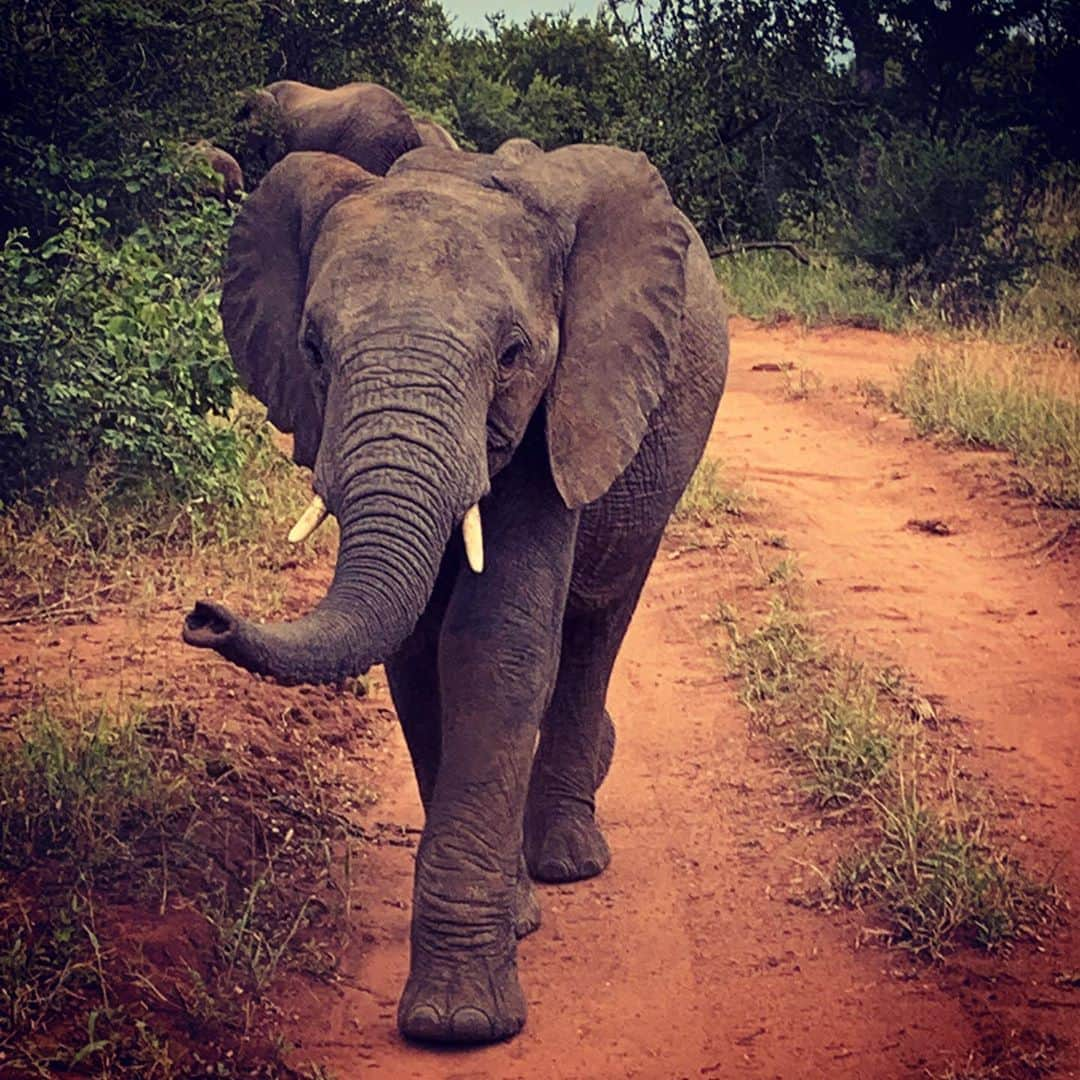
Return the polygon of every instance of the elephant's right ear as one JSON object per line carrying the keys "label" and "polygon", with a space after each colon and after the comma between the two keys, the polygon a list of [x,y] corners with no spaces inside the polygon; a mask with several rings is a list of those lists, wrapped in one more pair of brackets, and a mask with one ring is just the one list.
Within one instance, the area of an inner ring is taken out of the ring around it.
{"label": "elephant's right ear", "polygon": [[342,198],[378,183],[377,178],[335,154],[309,152],[289,154],[270,171],[241,209],[230,234],[221,301],[221,313],[225,337],[243,385],[267,406],[270,421],[282,431],[294,433],[294,461],[313,467],[321,438],[324,398],[300,349],[298,336],[307,290],[309,257],[327,211]]}

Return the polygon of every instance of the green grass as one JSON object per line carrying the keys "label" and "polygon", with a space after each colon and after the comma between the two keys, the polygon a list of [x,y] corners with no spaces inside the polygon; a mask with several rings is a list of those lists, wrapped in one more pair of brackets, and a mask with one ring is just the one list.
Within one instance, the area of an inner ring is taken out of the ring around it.
{"label": "green grass", "polygon": [[[731,666],[741,678],[741,698],[757,728],[776,738],[799,764],[805,791],[821,808],[840,808],[857,802],[875,789],[892,765],[902,735],[896,720],[881,710],[875,673],[848,655],[829,651],[815,634],[808,618],[795,607],[784,590],[773,597],[767,616],[751,631],[745,634],[730,611],[722,615],[731,637]],[[785,584],[793,580],[790,557],[776,565],[785,567],[782,577],[767,574],[770,584]]]}
{"label": "green grass", "polygon": [[181,811],[189,793],[182,777],[165,777],[155,760],[153,749],[138,734],[138,715],[118,721],[102,710],[78,716],[75,726],[48,707],[37,707],[19,717],[15,726],[17,744],[0,752],[0,868],[22,872],[44,859],[60,857],[69,868],[85,876],[134,859],[137,847],[148,841],[152,848],[170,816]]}
{"label": "green grass", "polygon": [[867,270],[832,259],[806,267],[786,253],[764,251],[725,256],[714,260],[714,267],[728,297],[737,312],[745,317],[768,322],[794,320],[811,327],[836,324],[895,332],[938,325],[937,321],[900,298],[887,296]]}
{"label": "green grass", "polygon": [[832,899],[867,909],[887,942],[933,959],[965,943],[992,950],[1018,940],[1036,939],[1053,918],[1059,900],[1051,885],[1034,881],[994,840],[971,806],[975,793],[961,794],[939,747],[925,736],[939,722],[935,709],[897,668],[868,665],[850,650],[831,648],[819,634],[801,599],[800,577],[791,556],[765,566],[768,537],[754,550],[760,587],[770,595],[768,610],[751,625],[728,606],[716,618],[729,632],[729,667],[739,678],[741,699],[755,728],[774,740],[792,766],[809,801],[831,820],[847,820],[860,830],[862,841],[834,867],[830,880]]}
{"label": "green grass", "polygon": [[893,941],[914,953],[937,958],[956,944],[969,944],[991,951],[1017,940],[1038,940],[1057,904],[1053,887],[1033,880],[1018,863],[995,845],[978,817],[953,806],[950,813],[920,798],[917,782],[896,771],[890,778],[890,788],[875,803],[880,834],[877,841],[841,859],[832,876],[838,895],[850,905],[871,905],[888,913],[888,932]]}
{"label": "green grass", "polygon": [[[349,841],[345,819],[329,806],[318,776],[300,767],[284,778],[287,799],[254,770],[222,765],[222,749],[201,736],[181,709],[85,709],[70,693],[12,718],[13,735],[0,748],[0,1072],[45,1076],[56,1070],[90,1071],[103,1076],[245,1075],[238,1046],[257,1054],[265,1075],[284,1075],[268,1036],[262,994],[283,967],[298,967],[320,976],[333,969],[333,921],[348,909]],[[138,935],[156,928],[176,952],[163,962],[146,959]]]}
{"label": "green grass", "polygon": [[1033,377],[1018,364],[996,370],[977,364],[964,356],[922,355],[902,374],[892,398],[893,407],[911,419],[919,434],[946,434],[970,446],[1000,449],[1012,453],[1030,493],[1047,505],[1070,508],[1080,508],[1080,398],[1065,396],[1058,387]]}
{"label": "green grass", "polygon": [[1027,280],[1006,291],[989,317],[972,325],[956,326],[931,305],[916,303],[900,294],[890,294],[868,268],[833,257],[817,257],[813,266],[804,266],[786,253],[777,251],[751,251],[714,259],[714,268],[734,309],[745,317],[770,323],[793,320],[810,327],[837,325],[894,332],[919,332],[940,335],[973,334],[1006,342],[1043,344],[1066,342],[1080,348],[1080,277],[1069,267],[1063,237],[1074,236],[1078,210],[1075,205],[1050,211],[1055,223],[1049,228],[1058,239],[1050,245],[1052,259],[1030,272]]}
{"label": "green grass", "polygon": [[708,526],[715,524],[725,517],[738,517],[743,513],[747,500],[745,492],[738,488],[730,485],[723,480],[720,463],[712,459],[703,459],[697,467],[672,516],[676,522]]}

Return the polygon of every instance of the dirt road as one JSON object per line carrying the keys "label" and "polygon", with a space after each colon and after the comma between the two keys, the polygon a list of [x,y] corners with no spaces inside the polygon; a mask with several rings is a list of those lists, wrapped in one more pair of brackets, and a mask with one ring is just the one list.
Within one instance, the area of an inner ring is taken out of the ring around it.
{"label": "dirt road", "polygon": [[[181,606],[132,619],[107,611],[91,625],[27,625],[7,635],[0,661],[29,679],[70,678],[85,694],[130,689],[190,701],[191,723],[255,764],[322,754],[314,773],[331,775],[338,789],[379,791],[377,802],[357,812],[366,832],[395,841],[362,844],[353,867],[352,911],[335,980],[288,976],[272,989],[291,1061],[299,1070],[321,1065],[330,1076],[505,1078],[953,1077],[990,1080],[1079,1075],[1080,993],[1055,976],[1080,973],[1078,938],[1066,923],[1039,949],[1025,945],[1004,959],[963,951],[934,966],[861,942],[863,916],[799,904],[816,883],[814,865],[829,865],[847,836],[816,819],[769,743],[752,734],[716,647],[718,629],[706,619],[722,603],[752,593],[753,585],[729,549],[705,536],[700,544],[671,540],[662,548],[618,664],[609,702],[619,733],[614,764],[599,801],[614,860],[602,877],[570,887],[542,887],[543,926],[521,944],[519,965],[531,1012],[525,1032],[507,1045],[443,1053],[408,1046],[395,1034],[394,1013],[406,971],[413,847],[421,811],[385,687],[376,685],[370,705],[260,683],[178,643]],[[1080,552],[1038,550],[1047,526],[983,475],[1003,468],[1000,458],[943,451],[913,438],[903,422],[860,403],[858,378],[889,379],[892,364],[915,355],[918,343],[868,332],[768,329],[734,323],[732,375],[708,451],[757,496],[750,516],[797,554],[821,628],[867,655],[900,665],[960,723],[961,768],[992,796],[991,820],[1037,873],[1052,871],[1066,899],[1080,896],[1078,766],[1080,735]],[[287,609],[303,609],[319,595],[329,565],[282,580]],[[950,534],[937,536],[906,527],[911,519],[943,520]],[[243,610],[260,611],[259,596],[230,597]],[[10,681],[12,707],[25,688]]]}
{"label": "dirt road", "polygon": [[[1075,938],[1064,928],[1043,953],[1023,948],[1007,960],[960,954],[941,966],[915,965],[893,952],[857,947],[857,918],[811,911],[790,902],[812,884],[807,863],[830,848],[766,746],[752,738],[702,620],[741,585],[722,550],[677,551],[669,545],[658,559],[616,670],[609,702],[619,730],[618,750],[599,810],[615,856],[608,872],[590,883],[542,889],[544,926],[522,944],[520,962],[531,1014],[525,1033],[508,1045],[455,1053],[424,1052],[403,1044],[392,1027],[396,996],[405,978],[412,851],[389,845],[367,849],[355,936],[337,989],[294,987],[288,998],[296,1061],[315,1061],[343,1078],[371,1070],[400,1077],[890,1077],[957,1074],[997,1076],[1077,1075],[1076,998],[1054,986],[1054,974],[1080,968]],[[1023,554],[1039,537],[1018,505],[976,488],[970,455],[953,456],[911,439],[904,424],[855,406],[857,377],[889,378],[890,366],[917,347],[904,340],[853,331],[810,334],[740,324],[735,325],[732,377],[708,451],[765,500],[758,512],[796,550],[832,633],[902,666],[964,722],[970,749],[965,766],[992,790],[1008,831],[1036,869],[1055,867],[1064,892],[1076,897],[1080,712],[1080,624],[1073,563]],[[383,791],[372,818],[415,827],[421,821],[403,746],[395,734],[378,778]],[[753,367],[790,361],[819,373],[823,383],[802,400],[792,400],[792,377]],[[911,518],[941,519],[953,534],[939,537],[904,528]]]}

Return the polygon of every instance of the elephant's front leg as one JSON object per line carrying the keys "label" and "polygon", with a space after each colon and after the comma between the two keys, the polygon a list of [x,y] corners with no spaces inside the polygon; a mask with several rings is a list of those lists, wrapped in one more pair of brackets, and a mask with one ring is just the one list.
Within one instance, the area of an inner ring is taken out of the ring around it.
{"label": "elephant's front leg", "polygon": [[417,859],[413,912],[411,971],[399,1008],[399,1025],[405,1036],[448,1042],[486,1042],[514,1035],[525,1022],[525,1001],[517,978],[515,922],[524,804],[538,723],[551,695],[558,664],[560,637],[578,517],[561,503],[542,458],[535,477],[529,477],[528,461],[514,462],[499,479],[491,497],[482,504],[487,564],[481,575],[462,570],[447,612],[438,646],[443,725],[441,762]]}

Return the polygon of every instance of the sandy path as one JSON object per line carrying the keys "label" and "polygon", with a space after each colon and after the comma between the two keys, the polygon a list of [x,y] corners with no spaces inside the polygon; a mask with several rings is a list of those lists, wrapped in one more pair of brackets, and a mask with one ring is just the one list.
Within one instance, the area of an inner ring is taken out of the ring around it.
{"label": "sandy path", "polygon": [[[1018,823],[1018,831],[1057,846],[1073,879],[1080,870],[1074,842],[1080,815],[1080,597],[1076,563],[1049,562],[1033,552],[1031,535],[1015,527],[1016,508],[986,492],[976,498],[971,472],[984,455],[950,455],[911,438],[906,423],[854,408],[849,388],[859,375],[887,376],[898,345],[885,335],[856,334],[846,350],[829,341],[826,357],[795,342],[780,347],[770,332],[745,325],[736,336],[738,361],[709,450],[728,464],[728,471],[768,500],[767,517],[781,529],[832,612],[834,629],[914,673],[924,690],[944,696],[948,707],[970,722],[971,740],[979,761],[998,779],[1036,802]],[[800,402],[786,399],[778,376],[751,370],[779,353],[794,354],[814,370],[828,371],[829,388]],[[938,536],[907,527],[912,519],[946,521],[953,535]]]}
{"label": "sandy path", "polygon": [[[807,819],[788,777],[752,739],[703,629],[703,617],[737,585],[718,552],[705,550],[673,559],[670,547],[660,554],[617,667],[609,702],[620,733],[615,763],[602,795],[601,814],[615,856],[611,868],[598,881],[541,890],[545,924],[522,945],[520,961],[531,1013],[525,1032],[509,1045],[443,1054],[406,1046],[393,1030],[394,1006],[406,969],[411,850],[387,846],[369,849],[354,953],[331,1013],[322,994],[309,1000],[290,1032],[299,1054],[346,1078],[364,1067],[408,1077],[918,1076],[1049,1033],[1064,1047],[1074,1013],[1029,1004],[1052,997],[1053,973],[1078,967],[1073,938],[1065,932],[1045,954],[1024,953],[1007,964],[964,955],[942,967],[912,967],[896,954],[851,948],[857,924],[843,915],[823,916],[787,902],[807,884]],[[1013,834],[1037,849],[1037,866],[1063,860],[1059,880],[1075,896],[1076,754],[1080,707],[1077,599],[1063,568],[1003,555],[1027,538],[1005,530],[1003,509],[988,498],[974,498],[956,470],[964,464],[851,407],[844,393],[824,391],[803,402],[786,400],[780,375],[750,371],[754,363],[787,359],[825,369],[829,381],[884,376],[913,344],[880,335],[795,335],[738,325],[732,379],[709,449],[766,499],[768,524],[788,537],[839,635],[902,665],[970,724],[971,752],[964,766],[997,788]],[[421,822],[403,747],[397,739],[386,764],[377,818],[415,826]],[[911,517],[945,518],[956,535],[938,538],[904,529]],[[1073,1075],[1075,1053],[1065,1047],[1060,1075]]]}
{"label": "sandy path", "polygon": [[[669,542],[660,553],[616,669],[609,701],[619,733],[615,761],[599,802],[614,861],[601,878],[571,887],[542,887],[543,926],[520,947],[521,978],[531,1007],[527,1029],[510,1044],[441,1053],[406,1045],[395,1032],[395,1005],[406,975],[413,849],[400,843],[363,844],[358,851],[351,922],[335,984],[290,977],[274,992],[296,1066],[322,1065],[339,1080],[374,1072],[391,1077],[518,1078],[917,1077],[1053,1041],[1060,1076],[1077,1076],[1077,993],[1054,985],[1055,974],[1080,971],[1076,936],[1062,928],[1041,952],[1024,947],[1007,959],[960,953],[941,966],[912,965],[902,954],[855,946],[862,920],[854,914],[817,912],[793,903],[815,884],[810,862],[829,863],[844,839],[816,822],[766,744],[750,734],[704,617],[748,585],[721,548],[684,550]],[[1054,867],[1066,897],[1079,896],[1080,611],[1075,560],[1026,554],[1038,544],[1030,509],[996,496],[972,471],[985,457],[949,454],[910,438],[904,424],[855,405],[856,378],[888,379],[892,365],[918,352],[919,343],[865,332],[773,330],[735,323],[732,377],[708,451],[764,499],[754,514],[789,542],[806,575],[812,602],[836,637],[902,667],[964,722],[962,768],[996,796],[996,822],[1039,870]],[[69,676],[86,690],[153,689],[181,668],[200,723],[242,748],[271,722],[292,738],[285,720],[303,693],[257,682],[178,645],[179,609],[155,611],[145,624],[116,612],[94,625],[20,627],[9,634],[4,649],[13,703],[26,688],[20,680]],[[372,722],[371,737],[323,746],[328,774],[358,791],[375,786],[382,794],[365,821],[415,829],[422,821],[405,749],[388,714],[385,687],[365,712],[342,697],[303,720],[348,732]],[[792,362],[820,373],[825,386],[802,401],[784,396],[784,373],[752,370],[756,363]],[[290,578],[288,609],[308,607],[322,587],[326,566]],[[953,535],[932,536],[905,528],[909,518],[943,518]],[[981,1074],[1003,1080],[1047,1074],[1015,1070]]]}

